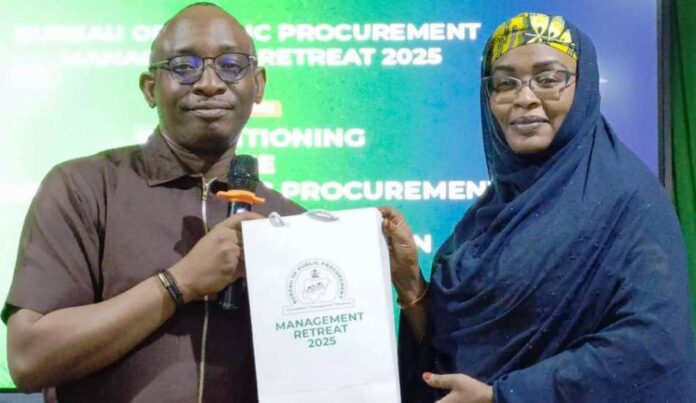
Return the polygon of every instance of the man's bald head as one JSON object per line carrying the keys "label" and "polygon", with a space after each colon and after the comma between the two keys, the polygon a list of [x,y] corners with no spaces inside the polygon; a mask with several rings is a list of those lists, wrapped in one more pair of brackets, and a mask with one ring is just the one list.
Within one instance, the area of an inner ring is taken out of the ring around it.
{"label": "man's bald head", "polygon": [[172,44],[168,43],[170,39],[168,35],[169,32],[176,29],[176,25],[181,21],[185,21],[190,18],[217,19],[227,20],[237,31],[238,29],[240,35],[247,38],[250,44],[249,54],[256,56],[256,49],[253,40],[244,29],[238,20],[222,8],[216,4],[208,2],[198,2],[186,6],[165,22],[162,28],[152,43],[150,57],[150,64],[170,57],[167,53]]}

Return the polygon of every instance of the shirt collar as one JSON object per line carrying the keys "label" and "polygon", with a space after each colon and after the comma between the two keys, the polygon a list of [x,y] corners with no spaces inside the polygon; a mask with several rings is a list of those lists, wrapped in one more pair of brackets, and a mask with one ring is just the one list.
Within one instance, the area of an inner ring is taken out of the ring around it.
{"label": "shirt collar", "polygon": [[[155,129],[146,142],[142,147],[142,151],[144,171],[144,175],[149,186],[155,186],[176,180],[183,177],[202,176],[200,172],[196,172],[197,168],[194,161],[186,161],[175,152],[163,136],[159,129]],[[234,158],[234,149],[230,149],[223,156],[209,171],[211,178],[215,177],[217,181],[227,183],[227,169],[232,158]]]}

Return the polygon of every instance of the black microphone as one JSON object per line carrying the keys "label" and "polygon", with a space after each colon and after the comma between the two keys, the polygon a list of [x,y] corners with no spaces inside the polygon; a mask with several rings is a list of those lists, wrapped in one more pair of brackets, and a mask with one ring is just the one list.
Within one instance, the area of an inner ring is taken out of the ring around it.
{"label": "black microphone", "polygon": [[[240,190],[254,193],[259,182],[257,161],[253,156],[247,155],[238,155],[231,161],[228,178],[230,190]],[[235,310],[240,307],[244,299],[244,295],[247,290],[247,285],[244,278],[240,278],[228,286],[218,294],[218,305],[224,310]],[[250,203],[241,201],[231,201],[228,203],[227,216],[250,211],[252,207]]]}

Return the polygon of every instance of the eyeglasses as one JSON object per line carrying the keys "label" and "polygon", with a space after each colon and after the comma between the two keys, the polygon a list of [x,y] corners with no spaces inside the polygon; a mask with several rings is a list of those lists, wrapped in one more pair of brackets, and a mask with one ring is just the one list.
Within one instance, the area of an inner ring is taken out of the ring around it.
{"label": "eyeglasses", "polygon": [[484,77],[482,81],[487,94],[495,103],[502,104],[508,104],[513,102],[523,87],[528,86],[540,100],[559,100],[562,92],[565,89],[572,83],[571,79],[577,75],[567,70],[551,70],[539,73],[535,75],[529,80],[522,80],[518,78],[510,76],[496,75]]}
{"label": "eyeglasses", "polygon": [[187,85],[191,85],[198,81],[202,76],[206,66],[206,60],[213,60],[213,69],[221,80],[230,84],[235,84],[242,80],[249,72],[251,67],[256,65],[257,60],[254,56],[243,53],[226,53],[213,58],[203,58],[193,55],[187,55],[174,57],[169,59],[153,63],[148,67],[152,71],[159,68],[167,70],[171,73],[172,77],[181,84]]}

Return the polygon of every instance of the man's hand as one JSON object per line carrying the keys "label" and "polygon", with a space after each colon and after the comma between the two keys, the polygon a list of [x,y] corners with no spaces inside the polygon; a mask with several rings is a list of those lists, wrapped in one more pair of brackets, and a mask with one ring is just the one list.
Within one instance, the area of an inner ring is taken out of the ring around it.
{"label": "man's hand", "polygon": [[237,279],[245,276],[243,260],[241,225],[243,221],[265,218],[261,215],[251,212],[233,215],[217,225],[193,247],[189,253],[170,269],[170,273],[174,276],[186,302],[203,299],[204,296],[215,294]]}
{"label": "man's hand", "polygon": [[382,206],[378,208],[383,217],[383,230],[387,238],[389,248],[391,272],[392,280],[402,302],[407,303],[415,300],[425,292],[425,284],[420,272],[417,247],[414,240],[412,231],[403,215],[395,209],[387,206]]}
{"label": "man's hand", "polygon": [[435,388],[452,390],[444,397],[435,403],[493,403],[493,392],[492,387],[473,378],[463,374],[447,374],[437,375],[427,372],[423,374],[423,378],[428,385]]}

